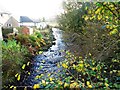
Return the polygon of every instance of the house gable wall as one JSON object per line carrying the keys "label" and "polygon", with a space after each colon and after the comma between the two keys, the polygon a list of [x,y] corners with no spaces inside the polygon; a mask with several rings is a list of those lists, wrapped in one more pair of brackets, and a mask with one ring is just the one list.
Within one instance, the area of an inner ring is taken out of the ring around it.
{"label": "house gable wall", "polygon": [[10,17],[4,25],[4,27],[19,27],[19,23],[18,22],[15,18],[11,17]]}

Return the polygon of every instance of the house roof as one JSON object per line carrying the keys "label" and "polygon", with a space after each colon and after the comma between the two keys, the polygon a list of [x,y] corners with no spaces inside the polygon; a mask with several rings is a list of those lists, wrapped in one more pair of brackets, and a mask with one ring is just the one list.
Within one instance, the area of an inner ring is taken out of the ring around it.
{"label": "house roof", "polygon": [[40,20],[38,19],[33,19],[31,20],[35,23],[40,23]]}
{"label": "house roof", "polygon": [[29,18],[30,17],[24,16],[20,16],[20,23],[27,22],[32,22],[34,21]]}

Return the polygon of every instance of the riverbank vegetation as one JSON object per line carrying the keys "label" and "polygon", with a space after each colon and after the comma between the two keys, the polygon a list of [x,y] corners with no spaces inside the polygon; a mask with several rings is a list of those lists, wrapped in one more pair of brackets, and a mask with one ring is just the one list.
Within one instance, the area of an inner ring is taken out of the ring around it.
{"label": "riverbank vegetation", "polygon": [[3,89],[7,89],[11,87],[9,86],[15,85],[19,84],[18,83],[23,81],[25,75],[29,75],[31,73],[29,72],[32,60],[32,57],[35,55],[40,54],[45,50],[46,50],[52,45],[52,41],[54,40],[52,33],[52,30],[48,29],[44,29],[46,30],[34,30],[34,34],[30,35],[20,34],[20,33],[17,35],[12,35],[8,37],[8,38],[4,40],[6,41],[2,41],[2,72],[3,70],[2,77],[2,83]]}
{"label": "riverbank vegetation", "polygon": [[[120,65],[119,67],[120,61],[120,36],[119,15],[120,11],[119,6],[120,2],[86,2],[84,3],[80,2],[76,2],[68,1],[64,3],[64,5],[65,13],[60,16],[58,21],[61,29],[62,29],[70,35],[65,35],[66,39],[66,43],[69,47],[68,49],[73,53],[74,51],[74,55],[73,55],[69,52],[67,52],[67,57],[66,55],[67,61],[62,64],[68,74],[71,78],[70,80],[69,78],[69,82],[66,82],[68,88],[75,88],[86,89],[90,88],[95,89],[120,89]],[[73,45],[68,45],[71,44]]]}
{"label": "riverbank vegetation", "polygon": [[[51,77],[52,72],[48,74],[47,78],[44,78],[44,74],[40,74],[35,77],[35,80],[40,80],[40,82],[33,85],[32,89],[37,89],[39,90],[40,88],[44,89],[57,89],[62,90],[67,89],[65,90],[74,89],[82,90],[91,89],[102,89],[100,90],[107,89],[105,90],[114,89],[120,89],[120,28],[119,24],[120,2],[76,2],[73,0],[67,0],[67,1],[63,3],[64,10],[65,10],[63,14],[61,14],[58,18],[59,28],[63,29],[65,34],[63,36],[65,42],[67,47],[67,50],[60,51],[65,53],[65,60],[56,64],[58,67],[62,67],[62,69],[64,73],[55,73],[55,75],[59,77],[57,78]],[[52,45],[51,40],[53,40],[52,34],[47,30],[38,32],[37,31],[32,35],[22,35],[20,34],[14,37],[10,37],[6,43],[4,40],[2,45],[3,51],[3,86],[6,81],[11,82],[14,80],[20,81],[22,77],[21,78],[21,74],[30,64],[30,62],[29,57],[33,55],[40,54],[50,46],[47,45]],[[5,85],[5,87],[8,87],[16,89],[16,86],[12,85],[9,86]],[[27,75],[30,75],[30,72],[28,70]],[[42,69],[41,65],[39,70]]]}
{"label": "riverbank vegetation", "polygon": [[56,78],[50,78],[43,80],[38,84],[34,84],[33,88],[40,88],[40,86],[44,86],[44,88],[48,88],[67,89],[83,89],[81,90],[88,89],[107,89],[105,90],[112,89],[120,89],[120,65],[119,67],[120,61],[120,36],[119,15],[120,11],[119,6],[120,2],[75,2],[74,0],[68,1],[68,0],[63,4],[65,12],[58,17],[58,22],[61,29],[65,31],[64,39],[65,39],[66,44],[68,47],[68,51],[66,51],[65,61],[64,61],[57,66],[61,66],[65,69],[62,70],[67,74],[60,75],[61,78],[54,79]]}

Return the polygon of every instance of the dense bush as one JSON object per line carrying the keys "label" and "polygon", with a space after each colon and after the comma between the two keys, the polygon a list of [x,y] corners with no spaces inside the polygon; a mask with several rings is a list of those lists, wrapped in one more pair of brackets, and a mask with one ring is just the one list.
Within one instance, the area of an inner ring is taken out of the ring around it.
{"label": "dense bush", "polygon": [[[120,80],[119,75],[120,77],[119,63],[120,65],[119,58],[116,58],[112,59],[112,62],[110,66],[108,63],[102,62],[98,62],[94,59],[90,53],[88,54],[90,55],[85,58],[81,57],[82,56],[76,57],[69,52],[67,50],[66,55],[67,53],[66,58],[68,59],[64,62],[63,62],[62,66],[66,69],[66,72],[68,72],[68,76],[71,76],[72,78],[69,83],[70,83],[70,85],[73,78],[74,82],[77,82],[78,84],[78,88],[84,88],[82,89],[89,88],[93,88],[98,89],[102,88],[111,89],[109,88],[113,89],[117,89],[120,88],[119,82]],[[72,87],[75,88],[76,88],[77,85],[76,83],[76,86]]]}
{"label": "dense bush", "polygon": [[46,45],[46,43],[44,39],[42,37],[41,33],[37,32],[34,32],[36,33],[32,35],[28,35],[18,34],[15,39],[18,41],[16,42],[19,42],[23,45],[27,47],[29,51],[33,54],[42,49],[42,47]]}
{"label": "dense bush", "polygon": [[[81,3],[69,2],[68,0],[68,4],[65,4],[69,7],[74,7],[74,9],[68,8],[65,9],[65,13],[62,15],[61,15],[59,20],[58,21],[60,25],[60,27],[71,34],[75,33],[76,31],[77,35],[78,36],[71,37],[74,39],[70,39],[76,42],[75,43],[79,44],[82,50],[81,53],[82,57],[84,54],[85,56],[89,54],[90,52],[96,59],[97,60],[106,61],[106,62],[110,60],[109,58],[113,58],[116,54],[119,49],[118,45],[119,39],[120,34],[119,31],[120,28],[118,23],[119,23],[118,17],[119,15],[119,11],[118,6],[119,8],[119,2],[100,2],[92,3],[94,2]],[[75,11],[78,12],[76,15]],[[74,21],[78,20],[77,21],[77,22]],[[75,3],[75,7],[74,5]],[[77,6],[79,7],[76,7]]]}
{"label": "dense bush", "polygon": [[[79,87],[84,88],[120,88],[119,83],[120,78],[119,80],[120,74],[119,76],[120,68],[119,66],[120,62],[120,49],[119,45],[120,35],[119,16],[120,11],[119,8],[119,4],[120,2],[94,2],[96,3],[90,2],[84,3],[78,2],[80,3],[71,2],[67,1],[67,6],[70,7],[74,7],[74,10],[70,8],[66,8],[64,14],[60,16],[60,18],[58,21],[60,25],[60,29],[61,28],[68,33],[72,34],[69,40],[72,40],[71,43],[76,44],[80,47],[80,52],[79,52],[82,57],[82,59],[72,56],[68,57],[67,61],[63,64],[63,67],[67,69],[68,73],[75,79],[72,79],[80,85],[79,81],[80,82],[84,83],[81,85],[83,86],[79,85]],[[78,12],[78,9],[80,13],[78,15],[73,13]],[[75,20],[79,20],[76,23]],[[82,15],[81,16],[81,17],[78,16]],[[83,21],[82,22],[82,23],[79,22]],[[75,6],[73,5],[76,4]],[[77,8],[75,7],[78,6]],[[78,47],[73,47],[76,48]]]}
{"label": "dense bush", "polygon": [[85,19],[81,18],[85,13],[86,11],[84,6],[86,5],[84,3],[83,5],[80,9],[80,6],[75,4],[76,3],[70,3],[66,4],[65,2],[64,6],[66,11],[65,12],[65,13],[58,17],[58,22],[61,29],[67,31],[81,32],[82,30],[82,26],[86,25],[85,24],[84,20]]}
{"label": "dense bush", "polygon": [[13,28],[2,28],[2,35],[5,37],[8,35],[6,34],[13,33]]}
{"label": "dense bush", "polygon": [[28,58],[27,60],[28,53],[29,54],[27,49],[19,43],[15,42],[17,41],[11,40],[6,41],[8,42],[3,41],[2,44],[2,72],[3,70],[2,78],[3,88],[4,86],[4,85],[10,82],[12,82],[10,83],[14,82],[15,78],[15,74],[19,73],[20,75],[22,71],[22,66],[26,61],[27,63]]}

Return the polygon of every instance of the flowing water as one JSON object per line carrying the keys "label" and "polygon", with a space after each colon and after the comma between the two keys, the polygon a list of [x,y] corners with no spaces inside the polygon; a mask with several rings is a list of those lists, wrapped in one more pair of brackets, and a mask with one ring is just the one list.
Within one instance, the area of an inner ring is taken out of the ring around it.
{"label": "flowing water", "polygon": [[56,74],[63,74],[62,69],[62,67],[57,67],[57,63],[58,63],[64,60],[65,53],[62,51],[64,51],[66,47],[64,41],[63,43],[62,35],[62,31],[56,28],[52,28],[53,34],[56,40],[54,41],[55,43],[55,45],[53,45],[47,50],[49,51],[44,52],[41,54],[34,57],[33,62],[33,63],[32,67],[30,71],[31,74],[24,80],[24,85],[27,86],[33,86],[33,85],[38,83],[42,80],[40,79],[35,79],[36,76],[39,75],[43,74],[44,76],[42,78],[44,81],[45,77],[46,79],[49,73],[51,78],[52,77],[56,78],[59,76]]}

